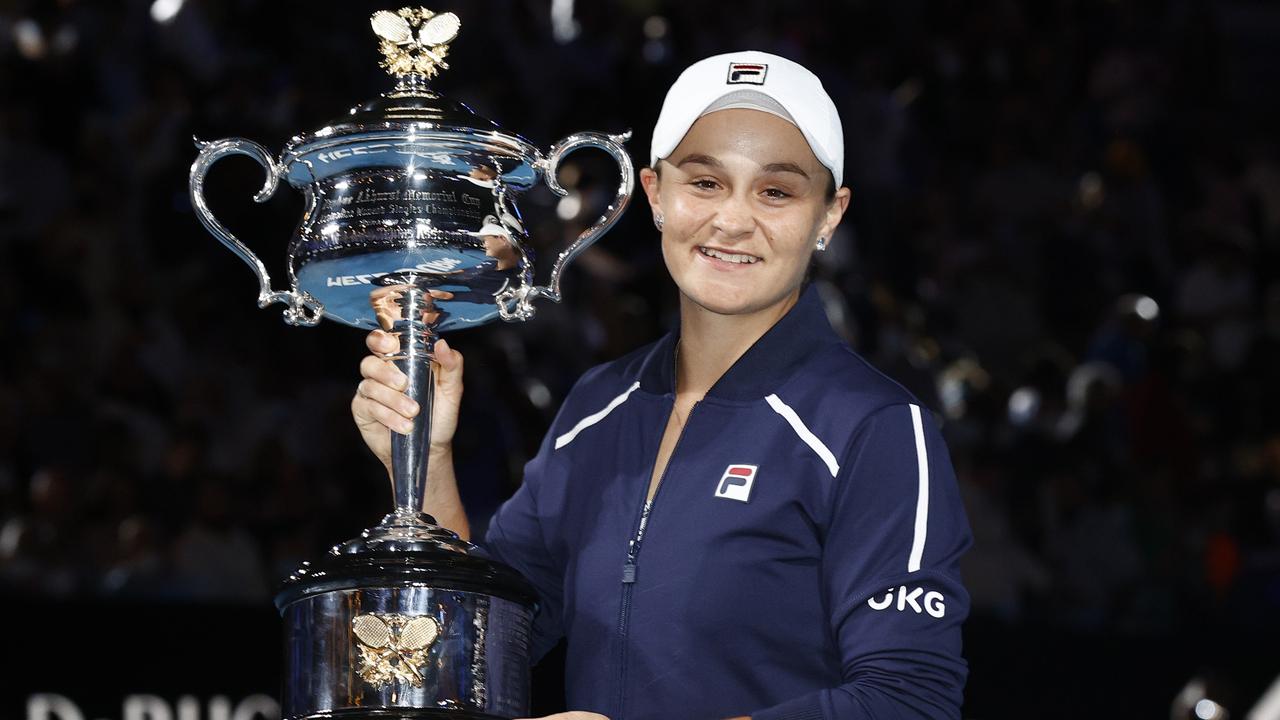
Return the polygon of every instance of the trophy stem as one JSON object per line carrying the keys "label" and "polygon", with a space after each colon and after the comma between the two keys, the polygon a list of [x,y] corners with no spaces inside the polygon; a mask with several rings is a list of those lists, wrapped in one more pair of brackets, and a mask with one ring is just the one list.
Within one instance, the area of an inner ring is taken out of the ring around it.
{"label": "trophy stem", "polygon": [[428,489],[430,440],[434,388],[433,351],[443,313],[436,303],[437,298],[452,297],[449,293],[433,289],[433,278],[415,273],[398,273],[379,277],[379,287],[371,293],[370,300],[381,328],[399,338],[399,352],[388,357],[407,378],[406,394],[418,403],[419,411],[412,430],[408,434],[391,433],[391,469],[394,510],[360,536],[332,548],[333,554],[358,554],[372,552],[413,552],[439,550],[466,554],[471,547],[453,532],[440,526],[422,510]]}
{"label": "trophy stem", "polygon": [[[397,432],[392,434],[392,477],[396,515],[415,515],[423,511],[429,465],[430,440],[434,383],[433,361],[430,355],[413,354],[393,362],[408,378],[406,394],[416,402],[420,409],[410,433],[406,435]],[[415,337],[421,340],[421,334],[407,331],[399,335],[402,348]]]}
{"label": "trophy stem", "polygon": [[[395,509],[394,513],[399,519],[416,518],[422,513],[428,478],[433,396],[434,392],[433,350],[437,335],[434,322],[428,320],[436,315],[430,294],[423,288],[411,284],[403,287],[396,302],[400,309],[399,318],[392,323],[392,330],[399,337],[400,351],[392,361],[408,378],[406,394],[418,403],[419,411],[410,434],[392,433],[392,480]],[[426,519],[433,525],[434,519]]]}

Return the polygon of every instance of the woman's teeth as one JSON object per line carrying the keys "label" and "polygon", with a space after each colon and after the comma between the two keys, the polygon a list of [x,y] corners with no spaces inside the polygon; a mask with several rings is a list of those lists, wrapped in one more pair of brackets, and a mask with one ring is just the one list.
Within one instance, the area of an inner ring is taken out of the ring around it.
{"label": "woman's teeth", "polygon": [[704,255],[714,258],[733,263],[750,264],[757,262],[760,259],[751,255],[726,253],[721,251],[706,247],[700,246],[699,249]]}

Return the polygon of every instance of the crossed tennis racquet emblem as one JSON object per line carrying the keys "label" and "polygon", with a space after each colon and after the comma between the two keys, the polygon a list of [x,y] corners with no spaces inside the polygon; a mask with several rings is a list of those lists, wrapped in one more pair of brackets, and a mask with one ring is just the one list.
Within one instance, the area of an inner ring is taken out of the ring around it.
{"label": "crossed tennis racquet emblem", "polygon": [[423,685],[423,667],[427,661],[427,652],[440,635],[440,626],[434,618],[423,616],[409,616],[398,614],[361,614],[352,619],[352,630],[357,640],[358,655],[357,672],[365,682],[378,688],[397,681],[406,682],[416,688]]}

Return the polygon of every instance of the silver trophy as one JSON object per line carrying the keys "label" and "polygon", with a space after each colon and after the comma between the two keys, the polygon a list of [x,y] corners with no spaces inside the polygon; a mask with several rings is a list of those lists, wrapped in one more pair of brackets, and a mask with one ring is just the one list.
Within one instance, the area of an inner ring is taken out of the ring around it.
{"label": "silver trophy", "polygon": [[[528,320],[538,297],[559,301],[561,273],[570,261],[605,233],[621,215],[633,190],[633,166],[622,145],[628,136],[585,132],[569,136],[544,153],[529,142],[428,89],[427,81],[445,67],[448,49],[461,27],[457,15],[418,8],[376,12],[370,20],[384,57],[382,66],[398,80],[393,90],[314,132],[292,138],[277,159],[259,144],[238,137],[203,143],[190,172],[190,193],[197,215],[208,230],[250,266],[259,278],[259,307],[283,302],[286,323],[313,327],[324,317],[364,329],[382,328],[399,336],[400,350],[392,359],[409,379],[408,393],[422,408],[410,435],[393,435],[393,510],[379,524],[290,575],[275,599],[285,624],[284,717],[508,718],[528,714],[529,635],[535,600],[531,586],[511,568],[484,558],[421,510],[426,489],[432,394],[432,349],[438,333],[494,321]],[[535,285],[516,197],[542,179],[556,194],[567,194],[555,177],[564,156],[585,146],[605,150],[621,168],[618,190],[606,212],[558,255],[545,286]],[[266,168],[266,181],[254,199],[265,202],[283,179],[305,195],[306,209],[288,249],[288,290],[274,290],[263,262],[212,215],[202,194],[205,175],[214,162],[232,154],[251,156]]]}

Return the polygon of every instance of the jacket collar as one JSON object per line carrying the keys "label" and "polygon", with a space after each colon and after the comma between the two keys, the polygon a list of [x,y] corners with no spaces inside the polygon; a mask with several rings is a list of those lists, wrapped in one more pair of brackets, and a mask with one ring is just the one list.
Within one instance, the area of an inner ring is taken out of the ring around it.
{"label": "jacket collar", "polygon": [[[828,345],[841,343],[840,339],[831,328],[815,286],[809,285],[802,290],[799,301],[745,352],[713,386],[706,396],[738,401],[759,399],[771,393],[788,378],[816,351]],[[678,327],[657,342],[643,361],[639,378],[641,389],[656,394],[674,393],[675,349],[681,332]]]}

